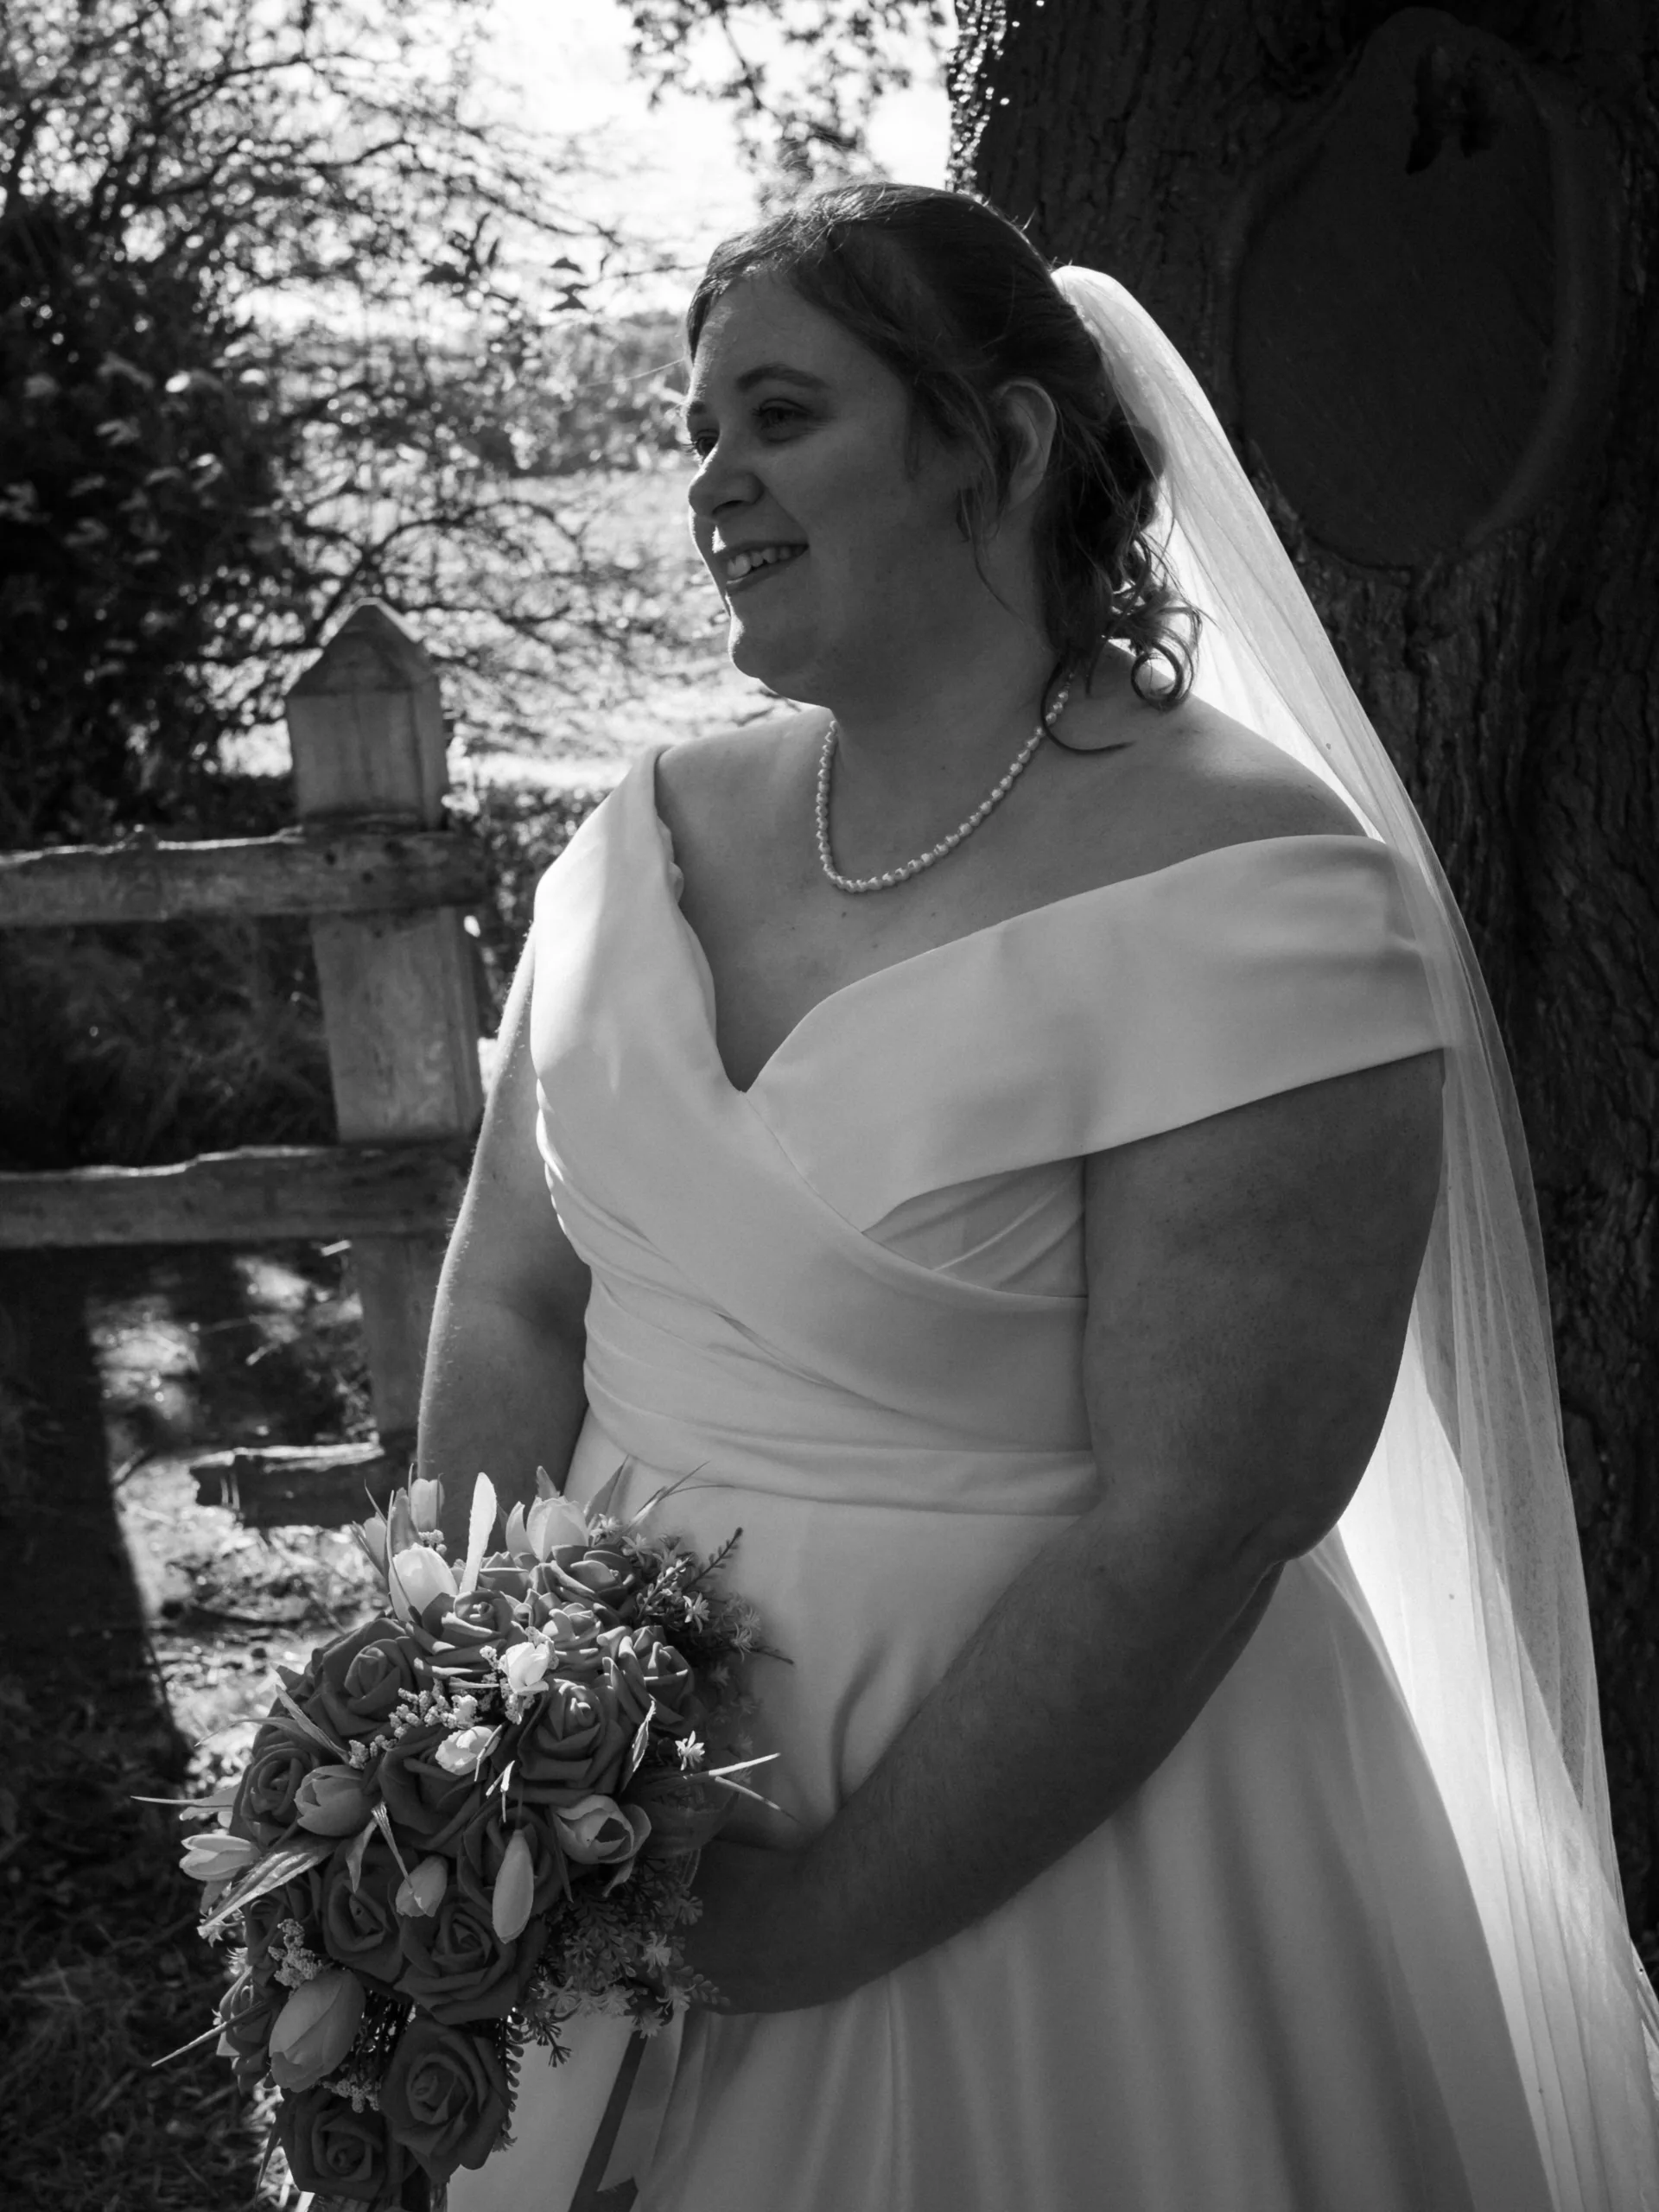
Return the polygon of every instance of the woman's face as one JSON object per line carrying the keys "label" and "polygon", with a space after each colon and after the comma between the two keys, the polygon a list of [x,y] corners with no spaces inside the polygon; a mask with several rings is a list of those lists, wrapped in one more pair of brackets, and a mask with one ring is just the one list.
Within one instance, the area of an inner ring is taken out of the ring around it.
{"label": "woman's face", "polygon": [[791,698],[845,704],[880,690],[889,670],[915,671],[962,648],[986,592],[957,522],[957,496],[967,467],[925,431],[912,441],[909,397],[899,378],[837,322],[775,279],[752,276],[734,285],[711,310],[696,348],[687,404],[687,431],[700,463],[690,492],[694,539],[728,608],[730,656],[737,667]]}

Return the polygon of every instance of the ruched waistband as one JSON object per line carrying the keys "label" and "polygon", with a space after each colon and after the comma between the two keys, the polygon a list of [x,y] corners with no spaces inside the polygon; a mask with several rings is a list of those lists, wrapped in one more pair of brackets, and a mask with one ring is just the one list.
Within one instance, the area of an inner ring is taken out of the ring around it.
{"label": "ruched waistband", "polygon": [[810,1433],[802,1423],[798,1402],[775,1403],[776,1426],[719,1420],[706,1407],[697,1414],[645,1407],[616,1393],[606,1362],[589,1363],[587,1378],[590,1428],[596,1428],[613,1449],[616,1465],[634,1460],[668,1479],[821,1503],[951,1514],[1070,1517],[1088,1510],[1099,1494],[1093,1455],[1086,1452],[980,1446],[949,1440]]}

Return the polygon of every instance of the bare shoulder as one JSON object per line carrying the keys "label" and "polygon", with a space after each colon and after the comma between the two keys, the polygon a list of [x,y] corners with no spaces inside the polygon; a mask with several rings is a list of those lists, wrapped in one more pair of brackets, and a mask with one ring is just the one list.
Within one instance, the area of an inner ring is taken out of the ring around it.
{"label": "bare shoulder", "polygon": [[1363,836],[1363,827],[1338,791],[1266,738],[1202,701],[1190,698],[1166,710],[1135,698],[1123,678],[1067,708],[1065,748],[1056,747],[1049,759],[1048,815],[1052,849],[1069,855],[1068,874],[1102,880],[1155,872],[1218,849],[1272,838],[1331,835]]}
{"label": "bare shoulder", "polygon": [[824,720],[821,710],[790,709],[744,727],[716,732],[671,747],[658,758],[657,795],[659,809],[672,834],[695,837],[699,831],[723,824],[728,833],[734,824],[764,817],[775,802],[778,783],[804,745],[813,744]]}
{"label": "bare shoulder", "polygon": [[1205,702],[1190,699],[1166,715],[1140,749],[1145,799],[1170,824],[1179,822],[1192,851],[1273,837],[1329,834],[1364,836],[1363,826],[1344,798],[1325,779],[1267,739]]}

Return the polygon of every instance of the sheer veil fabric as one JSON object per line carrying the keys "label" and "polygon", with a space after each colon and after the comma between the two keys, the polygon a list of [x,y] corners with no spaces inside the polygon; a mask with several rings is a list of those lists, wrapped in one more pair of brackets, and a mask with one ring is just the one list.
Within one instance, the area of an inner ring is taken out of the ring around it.
{"label": "sheer veil fabric", "polygon": [[1199,696],[1267,737],[1329,781],[1412,867],[1403,872],[1446,1051],[1443,1182],[1401,1373],[1381,1443],[1340,1530],[1385,1641],[1449,1814],[1474,1890],[1560,2212],[1659,2212],[1659,2133],[1651,2069],[1659,2055],[1659,2009],[1629,1940],[1614,1859],[1582,1568],[1562,1450],[1545,1281],[1525,1142],[1497,1025],[1460,916],[1420,820],[1200,386],[1155,323],[1113,278],[1074,266],[1056,279],[1094,337],[1126,410],[1161,460],[1164,554],[1174,583],[1205,618],[1194,688]]}

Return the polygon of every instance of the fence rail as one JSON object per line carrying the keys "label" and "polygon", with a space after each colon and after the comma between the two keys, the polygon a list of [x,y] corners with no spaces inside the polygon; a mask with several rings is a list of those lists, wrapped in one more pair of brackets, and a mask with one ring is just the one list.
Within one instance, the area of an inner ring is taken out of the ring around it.
{"label": "fence rail", "polygon": [[466,1180],[466,1150],[452,1145],[428,1143],[395,1146],[263,1147],[201,1155],[180,1164],[145,1168],[97,1167],[57,1172],[0,1174],[0,1249],[124,1247],[181,1243],[235,1244],[444,1234],[454,1216]]}
{"label": "fence rail", "polygon": [[482,1109],[474,955],[461,912],[486,888],[480,855],[443,823],[445,733],[435,667],[387,611],[372,602],[356,607],[287,696],[298,825],[273,837],[54,849],[0,857],[0,929],[155,924],[185,918],[302,915],[310,920],[340,1141],[335,1147],[254,1147],[149,1169],[96,1166],[54,1173],[0,1175],[0,1249],[351,1240],[378,1439],[365,1444],[218,1452],[196,1462],[199,1492],[257,1524],[340,1521],[361,1511],[364,1487],[380,1496],[402,1475],[411,1451],[435,1284]]}
{"label": "fence rail", "polygon": [[406,912],[473,903],[486,888],[482,861],[473,844],[452,831],[366,827],[349,831],[297,828],[263,838],[63,848],[0,856],[0,929],[159,923],[187,918]]}

